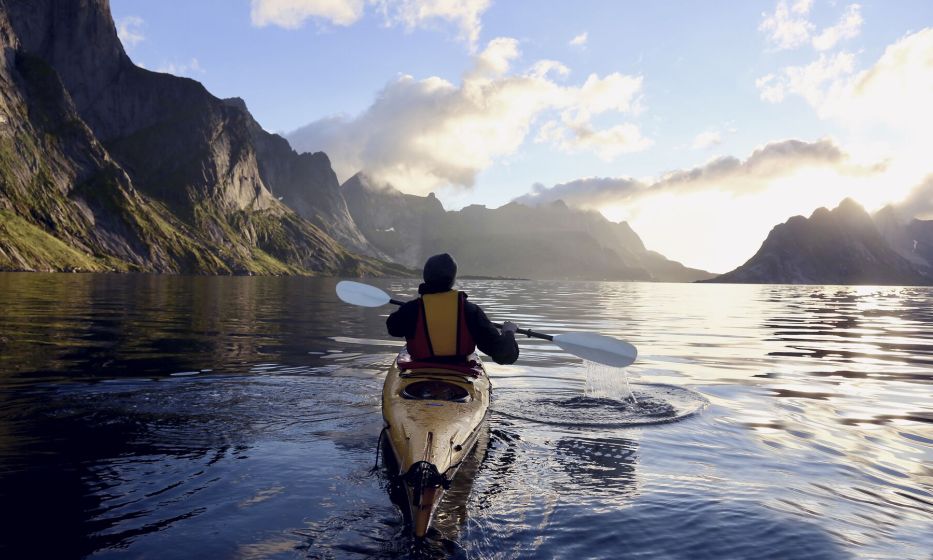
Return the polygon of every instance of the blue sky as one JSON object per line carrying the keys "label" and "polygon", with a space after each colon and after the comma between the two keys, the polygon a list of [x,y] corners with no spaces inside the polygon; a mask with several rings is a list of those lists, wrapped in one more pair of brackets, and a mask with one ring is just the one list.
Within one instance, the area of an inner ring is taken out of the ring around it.
{"label": "blue sky", "polygon": [[[933,94],[929,27],[933,24],[933,3],[925,0],[846,2],[842,1],[588,2],[445,0],[198,0],[112,0],[113,14],[132,60],[147,68],[191,76],[219,97],[240,96],[266,130],[285,133],[303,129],[289,139],[300,149],[328,151],[342,181],[359,167],[407,192],[436,191],[449,208],[475,203],[497,206],[528,193],[536,183],[544,186],[542,202],[555,184],[578,206],[598,209],[612,219],[628,219],[650,247],[692,265],[723,271],[749,258],[773,224],[851,195],[871,208],[906,197],[933,169],[908,148],[924,141],[931,110],[920,100]],[[695,183],[663,181],[671,173],[706,170],[720,157],[750,164],[732,168],[731,173]],[[541,60],[557,61],[563,66],[535,79],[527,78],[534,64]],[[855,83],[875,66],[877,95],[869,96]],[[887,48],[900,48],[914,64],[901,69],[884,56]],[[776,148],[762,152],[766,165],[749,158],[770,144]],[[613,179],[596,190],[587,178]],[[789,156],[782,142],[802,141]],[[915,91],[903,99],[894,82]],[[899,109],[889,120],[886,102]]]}

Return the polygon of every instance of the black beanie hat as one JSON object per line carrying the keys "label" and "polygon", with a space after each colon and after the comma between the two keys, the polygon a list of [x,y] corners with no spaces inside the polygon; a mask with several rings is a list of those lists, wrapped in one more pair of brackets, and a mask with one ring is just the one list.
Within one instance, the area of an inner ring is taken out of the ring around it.
{"label": "black beanie hat", "polygon": [[449,291],[453,286],[457,272],[457,265],[453,258],[447,253],[431,256],[426,262],[423,271],[423,277],[424,281],[423,288],[435,292]]}

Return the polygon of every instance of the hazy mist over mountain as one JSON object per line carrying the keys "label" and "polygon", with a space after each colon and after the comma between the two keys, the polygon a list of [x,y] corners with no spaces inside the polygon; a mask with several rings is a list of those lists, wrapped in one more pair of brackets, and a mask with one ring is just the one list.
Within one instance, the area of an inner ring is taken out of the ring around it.
{"label": "hazy mist over mountain", "polygon": [[473,205],[457,211],[447,211],[433,194],[424,197],[402,193],[388,185],[379,185],[363,174],[356,174],[342,186],[352,216],[369,241],[397,262],[416,268],[430,255],[449,251],[458,261],[462,274],[550,279],[672,281],[691,281],[712,277],[708,272],[687,268],[647,249],[638,236],[626,223],[613,223],[597,212],[572,209],[562,202],[534,207],[513,203],[494,209]]}

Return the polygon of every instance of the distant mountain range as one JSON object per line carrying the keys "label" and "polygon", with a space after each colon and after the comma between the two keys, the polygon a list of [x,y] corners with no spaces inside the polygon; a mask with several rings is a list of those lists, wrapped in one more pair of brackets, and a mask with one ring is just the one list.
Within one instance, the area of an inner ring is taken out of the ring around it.
{"label": "distant mountain range", "polygon": [[574,209],[559,201],[550,205],[534,207],[513,203],[494,209],[473,205],[458,211],[447,211],[433,194],[423,197],[402,193],[391,186],[377,184],[362,173],[353,176],[342,187],[352,217],[369,242],[393,260],[407,266],[419,267],[429,255],[447,251],[454,255],[463,273],[486,276],[502,276],[543,279],[631,280],[684,282],[713,277],[711,273],[686,267],[646,248],[636,233],[625,223],[613,223],[597,212]]}
{"label": "distant mountain range", "polygon": [[852,199],[845,199],[836,209],[819,208],[809,218],[795,216],[772,230],[756,254],[739,268],[708,281],[731,283],[838,284],[911,285],[933,285],[933,221],[902,219],[893,207],[886,207],[873,217]]}

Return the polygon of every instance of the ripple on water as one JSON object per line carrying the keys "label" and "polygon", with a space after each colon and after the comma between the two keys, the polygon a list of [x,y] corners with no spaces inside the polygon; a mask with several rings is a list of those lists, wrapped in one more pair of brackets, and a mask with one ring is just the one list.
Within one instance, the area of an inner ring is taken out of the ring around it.
{"label": "ripple on water", "polygon": [[494,391],[493,411],[508,417],[557,426],[590,427],[623,427],[674,422],[695,414],[707,406],[708,400],[699,393],[688,388],[662,384],[633,384],[634,399],[621,400],[603,397],[592,397],[565,390],[550,390],[531,393],[525,390],[505,389]]}

